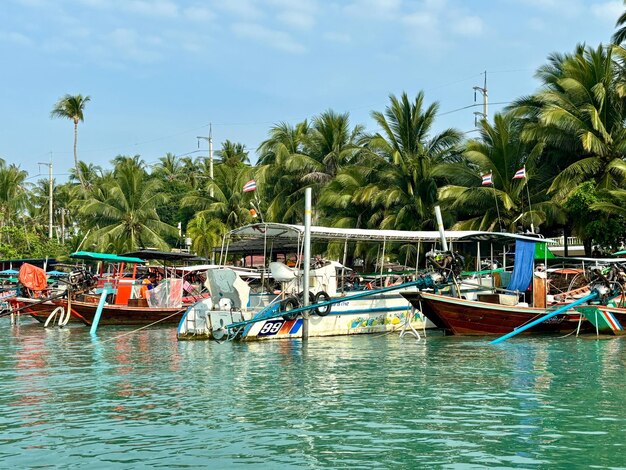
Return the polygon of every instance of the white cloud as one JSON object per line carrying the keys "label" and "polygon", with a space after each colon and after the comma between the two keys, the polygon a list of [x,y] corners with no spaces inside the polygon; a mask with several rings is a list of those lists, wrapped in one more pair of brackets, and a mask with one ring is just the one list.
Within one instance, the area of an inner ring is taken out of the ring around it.
{"label": "white cloud", "polygon": [[272,30],[258,24],[244,23],[235,23],[232,27],[233,32],[238,36],[253,39],[277,49],[292,53],[302,53],[306,51],[305,47],[297,42],[287,33],[282,31]]}
{"label": "white cloud", "polygon": [[476,16],[467,16],[456,19],[452,22],[450,26],[452,31],[460,35],[467,36],[476,36],[480,35],[483,31],[483,22],[481,18]]}
{"label": "white cloud", "polygon": [[223,10],[228,12],[241,19],[249,20],[252,19],[257,19],[264,16],[262,12],[252,0],[233,0],[231,1],[228,0],[224,1],[219,1],[216,5]]}
{"label": "white cloud", "polygon": [[109,52],[113,55],[119,55],[124,58],[143,63],[153,62],[161,58],[161,54],[157,51],[162,42],[158,37],[152,36],[141,35],[135,30],[124,28],[118,28],[109,33],[104,39],[106,48],[112,47],[114,49]]}
{"label": "white cloud", "polygon": [[296,1],[290,0],[266,0],[268,5],[272,6],[278,10],[276,17],[280,22],[293,29],[304,29],[309,30],[315,25],[316,21],[315,15],[319,7],[314,0],[300,0]]}
{"label": "white cloud", "polygon": [[323,34],[323,38],[327,41],[335,43],[347,43],[351,42],[351,37],[350,35],[346,33],[334,32],[327,32]]}
{"label": "white cloud", "polygon": [[301,29],[310,30],[315,24],[315,20],[314,16],[300,11],[291,10],[289,11],[285,11],[277,15],[277,19],[289,27],[296,29]]}
{"label": "white cloud", "polygon": [[345,7],[346,13],[351,16],[362,17],[370,17],[387,20],[397,18],[400,12],[402,4],[402,0],[357,0]]}
{"label": "white cloud", "polygon": [[0,42],[6,42],[18,45],[28,46],[34,44],[34,41],[32,39],[21,33],[13,31],[0,31]]}
{"label": "white cloud", "polygon": [[516,0],[520,3],[540,10],[549,11],[557,11],[560,15],[568,17],[574,17],[578,16],[584,12],[583,2],[580,0]]}
{"label": "white cloud", "polygon": [[214,19],[216,15],[212,11],[207,8],[198,6],[192,6],[194,7],[189,7],[184,10],[184,15],[187,19],[195,21],[209,21]]}
{"label": "white cloud", "polygon": [[591,6],[591,11],[593,15],[601,20],[609,22],[612,24],[614,24],[624,11],[624,3],[620,1],[614,0],[615,1],[604,2],[606,3],[595,4]]}
{"label": "white cloud", "polygon": [[169,0],[132,0],[130,1],[122,2],[123,8],[129,11],[140,14],[149,16],[172,17],[178,16],[178,5]]}

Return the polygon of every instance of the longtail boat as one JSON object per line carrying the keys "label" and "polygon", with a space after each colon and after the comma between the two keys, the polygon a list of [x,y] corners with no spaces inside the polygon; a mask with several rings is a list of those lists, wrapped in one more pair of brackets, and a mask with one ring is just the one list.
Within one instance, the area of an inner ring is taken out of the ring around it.
{"label": "longtail boat", "polygon": [[592,325],[592,330],[599,334],[621,336],[626,334],[626,308],[609,305],[584,305],[576,308]]}
{"label": "longtail boat", "polygon": [[[137,265],[145,263],[144,259],[129,255],[121,256],[112,254],[85,252],[77,252],[70,256],[75,259],[101,262],[101,269],[95,286],[91,283],[95,279],[85,272],[86,282],[68,280],[71,288],[59,295],[50,295],[46,300],[46,295],[40,292],[37,296],[27,297],[17,297],[12,300],[13,308],[29,314],[38,321],[45,324],[56,309],[61,307],[66,313],[69,309],[71,320],[91,325],[96,314],[102,290],[106,288],[109,293],[106,297],[101,316],[100,325],[145,325],[154,323],[177,324],[188,306],[200,299],[196,296],[182,297],[183,287],[183,279],[168,279],[162,283],[165,291],[161,298],[156,299],[157,288],[150,292],[154,299],[137,298],[141,282],[137,278]],[[171,255],[169,259],[178,259],[194,257],[186,254],[154,252],[144,249],[143,254],[154,259],[162,259],[167,255]],[[104,263],[114,266],[113,271],[104,273]],[[125,273],[124,265],[132,265],[132,273]]]}
{"label": "longtail boat", "polygon": [[[402,292],[402,294],[413,306],[447,334],[460,335],[500,335],[508,333],[531,322],[553,311],[563,304],[547,305],[547,289],[548,285],[546,272],[535,272],[535,256],[537,243],[545,245],[548,240],[528,236],[504,233],[485,232],[480,234],[463,237],[467,240],[482,241],[503,244],[515,242],[515,261],[511,280],[505,288],[494,288],[491,293],[478,293],[475,299],[464,298],[458,291],[456,295],[442,295],[432,292]],[[527,333],[538,333],[571,332],[577,329],[586,330],[591,326],[574,310],[569,310],[529,329]],[[543,252],[548,253],[544,246]],[[459,280],[460,286],[464,282]]]}
{"label": "longtail boat", "polygon": [[[517,328],[546,314],[555,309],[537,308],[518,305],[504,305],[496,302],[495,296],[490,296],[490,302],[469,300],[426,292],[403,292],[402,294],[417,309],[437,326],[449,334],[458,335],[500,335],[508,333]],[[581,319],[580,315],[574,311],[558,315],[528,330],[528,333],[568,333],[576,330]],[[582,324],[585,330],[589,329],[589,324]]]}

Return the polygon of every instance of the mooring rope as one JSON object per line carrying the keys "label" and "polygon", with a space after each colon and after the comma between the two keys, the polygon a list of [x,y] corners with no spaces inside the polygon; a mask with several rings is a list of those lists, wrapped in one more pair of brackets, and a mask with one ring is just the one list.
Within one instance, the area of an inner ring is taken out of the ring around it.
{"label": "mooring rope", "polygon": [[165,317],[154,322],[131,331],[100,341],[101,344],[125,337],[155,325],[159,323],[175,316],[179,314],[186,309],[183,309]]}

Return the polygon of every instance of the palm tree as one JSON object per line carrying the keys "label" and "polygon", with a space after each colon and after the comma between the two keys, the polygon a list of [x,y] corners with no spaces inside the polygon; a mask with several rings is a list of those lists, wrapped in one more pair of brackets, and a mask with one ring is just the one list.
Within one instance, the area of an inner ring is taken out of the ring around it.
{"label": "palm tree", "polygon": [[[623,43],[626,38],[626,10],[620,16],[616,22],[615,27],[619,29],[615,32],[612,37],[612,42],[618,45]],[[626,0],[624,2],[626,5]]]}
{"label": "palm tree", "polygon": [[82,186],[85,186],[80,167],[79,167],[77,155],[77,145],[78,123],[84,121],[84,111],[86,103],[90,101],[90,97],[88,96],[66,94],[58,100],[51,112],[51,118],[61,118],[73,120],[74,125],[74,159],[76,172]]}
{"label": "palm tree", "polygon": [[442,173],[435,172],[438,166],[454,160],[457,146],[461,139],[461,133],[454,129],[446,129],[436,135],[431,135],[439,103],[434,103],[425,108],[424,95],[421,91],[412,103],[404,92],[399,99],[390,94],[390,104],[384,113],[373,111],[372,116],[383,131],[367,138],[367,149],[377,157],[377,181],[362,190],[372,196],[371,200],[373,204],[381,204],[385,209],[385,213],[381,215],[380,228],[415,229],[422,226],[435,226],[432,218],[434,206],[437,200],[437,190]]}
{"label": "palm tree", "polygon": [[304,143],[310,128],[308,121],[304,121],[293,126],[284,122],[272,127],[269,132],[269,138],[262,143],[257,150],[259,158],[255,173],[259,193],[266,204],[264,212],[266,220],[289,223],[297,223],[302,221],[301,216],[303,209],[300,204],[305,185],[302,184],[297,173],[293,171],[296,166],[292,161],[301,161],[307,158],[304,148]]}
{"label": "palm tree", "polygon": [[216,152],[216,155],[221,158],[221,162],[227,165],[231,166],[235,166],[239,165],[243,163],[249,163],[249,157],[244,145],[240,143],[235,143],[228,140],[222,143],[222,149]]}
{"label": "palm tree", "polygon": [[[561,214],[548,200],[546,193],[550,181],[542,177],[544,171],[538,167],[543,147],[539,142],[533,145],[522,142],[521,137],[524,122],[515,118],[510,114],[495,114],[493,126],[486,121],[480,123],[480,138],[467,142],[463,156],[463,161],[442,166],[437,169],[437,173],[446,173],[451,184],[440,189],[440,196],[443,207],[454,212],[457,222],[452,228],[463,230],[493,230],[504,229],[515,232],[518,224],[528,227],[533,225],[537,226],[548,218],[551,220]],[[481,175],[487,173],[492,173],[492,185],[483,186]],[[514,174],[521,168],[525,168],[526,178],[513,179]],[[532,193],[530,204],[528,198]],[[532,192],[527,186],[532,186]]]}
{"label": "palm tree", "polygon": [[153,175],[159,177],[172,181],[182,175],[183,168],[183,164],[180,157],[168,152],[164,156],[159,158],[159,162],[153,165]]}
{"label": "palm tree", "polygon": [[25,181],[28,173],[13,164],[7,165],[5,161],[0,158],[0,228],[15,221],[25,207],[27,200],[27,192],[25,188]]}
{"label": "palm tree", "polygon": [[178,233],[176,228],[161,221],[155,209],[167,199],[161,190],[162,184],[160,180],[149,177],[138,161],[132,158],[120,159],[111,177],[93,190],[90,197],[81,209],[81,213],[84,217],[89,218],[96,229],[91,231],[86,243],[92,243],[101,249],[113,250],[117,252],[129,251],[142,247],[155,247],[166,250],[168,246],[163,237],[168,235],[174,236]]}
{"label": "palm tree", "polygon": [[216,219],[209,220],[203,215],[199,214],[189,222],[187,229],[188,234],[192,240],[192,249],[199,255],[207,259],[211,258],[214,248],[220,246],[223,236],[226,232],[227,228],[223,223]]}
{"label": "palm tree", "polygon": [[512,106],[516,114],[528,120],[522,136],[526,140],[546,143],[546,151],[558,152],[561,159],[561,170],[554,179],[549,191],[562,201],[579,185],[591,178],[599,190],[610,190],[618,187],[626,178],[626,163],[623,159],[626,147],[626,129],[624,125],[624,99],[626,88],[623,84],[624,68],[620,63],[626,61],[626,50],[619,46],[591,48],[579,45],[573,54],[552,54],[548,64],[541,67],[536,75],[545,83],[541,90],[532,96],[519,98]]}

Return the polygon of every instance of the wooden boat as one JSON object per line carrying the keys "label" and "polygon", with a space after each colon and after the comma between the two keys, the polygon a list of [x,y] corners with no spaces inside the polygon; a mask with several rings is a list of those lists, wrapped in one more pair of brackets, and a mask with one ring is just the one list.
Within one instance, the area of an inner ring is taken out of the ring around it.
{"label": "wooden boat", "polygon": [[[443,329],[447,334],[460,335],[502,335],[510,332],[519,327],[548,313],[556,307],[550,309],[494,303],[503,298],[496,294],[483,297],[479,295],[479,299],[491,301],[474,301],[425,292],[401,292],[405,298],[439,328]],[[581,319],[579,314],[573,312],[554,317],[528,330],[528,333],[568,333],[576,330]],[[588,324],[583,326],[586,331],[590,328]]]}
{"label": "wooden boat", "polygon": [[[506,288],[496,288],[490,293],[478,293],[475,298],[470,299],[455,295],[442,295],[430,292],[403,292],[402,295],[419,311],[446,333],[456,335],[504,335],[553,311],[567,302],[548,306],[547,295],[548,282],[546,273],[536,271],[534,261],[538,244],[544,244],[542,251],[546,254],[544,239],[523,235],[487,232],[464,238],[502,244],[515,243],[515,261],[510,283]],[[529,329],[527,333],[540,333],[571,332],[577,329],[587,330],[590,326],[574,309],[563,314],[559,314]],[[528,295],[523,299],[528,301],[520,302],[521,295]],[[562,299],[566,298],[567,294],[562,294]],[[457,280],[461,285],[464,280]]]}
{"label": "wooden boat", "polygon": [[598,334],[622,336],[626,334],[626,308],[609,305],[587,305],[575,308],[579,312],[592,324],[592,330]]}
{"label": "wooden boat", "polygon": [[[83,286],[76,282],[72,289],[71,300],[67,300],[67,295],[61,296],[40,293],[37,297],[18,297],[12,300],[13,308],[29,314],[41,323],[46,323],[53,312],[60,307],[65,311],[70,310],[70,320],[80,322],[91,326],[96,313],[102,290],[106,286],[110,293],[105,301],[99,325],[146,325],[154,323],[177,324],[188,306],[199,299],[195,297],[187,298],[181,297],[183,281],[179,279],[165,281],[172,283],[170,287],[178,287],[177,293],[175,288],[162,301],[150,306],[146,300],[136,298],[140,286],[136,278],[136,264],[145,263],[144,259],[133,256],[121,256],[102,253],[78,252],[71,255],[72,258],[90,261],[102,262],[100,274],[95,289],[91,289],[89,294],[74,292],[78,291],[87,292],[91,284]],[[147,250],[143,253],[154,258],[168,256],[167,260],[184,259],[192,255],[173,253],[151,252]],[[104,273],[104,263],[114,266],[112,272]],[[132,266],[132,274],[124,272],[124,264]]]}
{"label": "wooden boat", "polygon": [[[177,324],[180,320],[188,305],[166,308],[162,307],[156,308],[145,306],[137,306],[105,304],[99,324],[104,325],[145,325],[154,323],[171,324]],[[41,302],[41,299],[17,298],[14,301],[14,308],[20,308],[22,313],[26,313],[41,323],[45,323],[53,311],[59,306],[67,311],[68,303],[67,299],[59,299]],[[97,302],[88,302],[72,300],[71,305],[71,318],[77,322],[81,322],[87,325],[91,325],[97,309]]]}
{"label": "wooden boat", "polygon": [[[400,242],[419,246],[426,243],[434,245],[440,242],[440,233],[436,231],[401,231],[336,228],[312,226],[311,241],[322,243],[334,242],[344,245],[344,261],[315,260],[309,272],[309,296],[313,304],[309,321],[309,336],[339,336],[357,334],[380,333],[405,327],[419,329],[434,326],[413,310],[409,302],[398,293],[401,289],[417,291],[419,282],[405,283],[419,277],[421,273],[416,270],[396,276],[389,275],[382,262],[387,244]],[[225,326],[238,322],[250,322],[236,333],[238,339],[245,341],[298,338],[302,336],[302,318],[289,314],[288,309],[302,309],[303,274],[299,266],[292,268],[280,262],[273,261],[267,264],[269,272],[265,274],[265,282],[269,278],[279,283],[278,294],[265,289],[255,293],[237,272],[220,262],[223,267],[209,271],[207,276],[215,278],[210,288],[213,298],[227,301],[224,305],[211,301],[204,301],[189,309],[178,328],[178,339],[218,339],[233,332],[225,332]],[[277,254],[296,254],[296,259],[303,261],[304,226],[261,222],[230,231],[224,244],[223,262],[227,255],[234,252],[243,257],[255,255],[262,260],[268,260]],[[380,244],[381,250],[380,271],[372,283],[361,282],[359,287],[346,281],[350,268],[346,267],[347,245],[355,242]],[[451,241],[476,231],[445,232]],[[397,284],[397,291],[393,288],[390,284]],[[316,307],[322,302],[325,307]]]}

